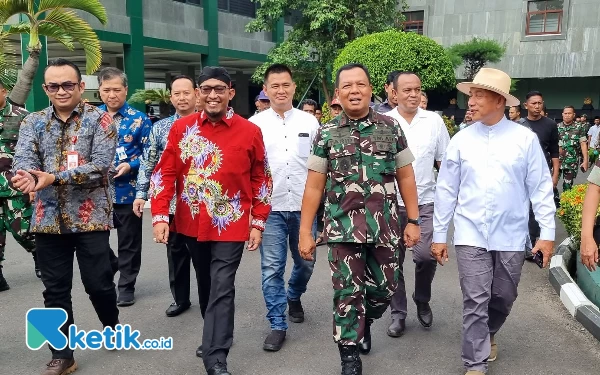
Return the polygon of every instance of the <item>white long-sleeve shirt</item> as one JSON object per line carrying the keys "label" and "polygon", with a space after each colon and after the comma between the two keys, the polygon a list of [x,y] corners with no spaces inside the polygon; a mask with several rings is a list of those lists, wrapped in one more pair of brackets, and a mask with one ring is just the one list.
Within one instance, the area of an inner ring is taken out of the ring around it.
{"label": "white long-sleeve shirt", "polygon": [[249,120],[260,127],[262,132],[268,161],[273,176],[272,205],[272,211],[285,211],[289,212],[300,211],[308,172],[307,163],[313,141],[319,126],[318,120],[312,115],[295,108],[285,112],[283,119],[271,108],[252,116]]}
{"label": "white long-sleeve shirt", "polygon": [[536,220],[540,224],[541,232],[540,239],[553,241],[555,236],[555,204],[553,198],[553,185],[544,155],[536,135],[527,128],[504,118],[497,124],[490,127],[478,122],[457,133],[451,140],[443,158],[437,182],[434,209],[434,243],[446,243],[450,220],[454,217],[454,244],[480,247],[492,251],[523,251],[528,233],[529,201],[531,201]]}

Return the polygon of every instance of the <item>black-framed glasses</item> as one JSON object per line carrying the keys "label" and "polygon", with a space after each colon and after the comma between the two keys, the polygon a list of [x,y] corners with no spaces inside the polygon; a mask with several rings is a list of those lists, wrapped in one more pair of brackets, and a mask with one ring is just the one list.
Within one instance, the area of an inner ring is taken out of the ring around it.
{"label": "black-framed glasses", "polygon": [[221,95],[225,94],[228,87],[226,86],[200,86],[200,93],[204,95],[209,95],[213,90],[217,93],[215,94]]}
{"label": "black-framed glasses", "polygon": [[71,92],[75,90],[75,88],[79,85],[78,81],[77,83],[73,83],[73,82],[68,81],[59,84],[55,83],[45,84],[43,85],[46,90],[50,93],[54,93],[58,92],[61,88],[66,92]]}

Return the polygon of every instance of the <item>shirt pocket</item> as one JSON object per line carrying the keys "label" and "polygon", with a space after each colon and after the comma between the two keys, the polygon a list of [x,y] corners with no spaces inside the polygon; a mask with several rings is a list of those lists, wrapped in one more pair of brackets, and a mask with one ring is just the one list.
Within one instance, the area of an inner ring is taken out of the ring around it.
{"label": "shirt pocket", "polygon": [[358,165],[356,157],[356,145],[352,144],[333,144],[329,153],[329,170],[332,180],[339,182],[343,182],[354,177],[356,181],[358,178]]}
{"label": "shirt pocket", "polygon": [[396,171],[395,155],[397,154],[396,146],[394,143],[382,142],[372,142],[372,162],[369,169],[375,176],[380,175],[395,175]]}

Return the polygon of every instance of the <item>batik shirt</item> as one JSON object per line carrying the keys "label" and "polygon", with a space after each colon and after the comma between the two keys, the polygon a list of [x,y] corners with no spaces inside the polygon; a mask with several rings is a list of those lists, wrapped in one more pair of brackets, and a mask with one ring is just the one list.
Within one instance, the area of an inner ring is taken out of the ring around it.
{"label": "batik shirt", "polygon": [[[112,166],[117,137],[115,125],[109,114],[98,108],[81,102],[75,109],[66,122],[62,121],[51,107],[28,115],[21,124],[18,141],[14,158],[13,172],[20,170],[39,170],[55,175],[55,183],[37,192],[34,202],[34,213],[31,219],[31,231],[37,233],[62,234],[109,230],[113,225],[112,198],[108,185],[108,170]],[[77,153],[78,166],[71,169],[66,168],[69,152]]]}
{"label": "batik shirt", "polygon": [[[125,162],[129,163],[131,169],[129,173],[114,179],[114,203],[119,204],[132,204],[136,193],[136,183],[142,155],[147,149],[149,145],[149,137],[152,126],[151,120],[143,113],[131,107],[126,102],[123,107],[113,116],[118,132],[118,136],[117,153],[115,153],[113,167],[117,167],[121,163]],[[120,147],[123,147],[126,155],[126,159],[120,159],[119,152]],[[106,106],[102,104],[99,108],[106,111]]]}
{"label": "batik shirt", "polygon": [[396,170],[412,163],[414,159],[398,121],[370,109],[369,115],[363,119],[351,120],[343,113],[318,129],[308,161],[308,169],[327,175],[325,194],[325,235],[328,242],[371,243],[397,244],[401,233],[395,184],[396,178]]}
{"label": "batik shirt", "polygon": [[[149,138],[149,146],[141,159],[136,188],[136,199],[148,199],[147,195],[150,184],[150,177],[164,150],[165,149],[169,132],[174,122],[182,116],[177,113],[172,116],[161,120],[155,123],[152,127]],[[174,215],[175,211],[176,199],[174,197],[171,201],[169,213]]]}
{"label": "batik shirt", "polygon": [[5,107],[0,112],[0,198],[19,196],[23,194],[18,190],[14,188],[11,179],[14,176],[11,170],[12,169],[13,157],[18,138],[19,127],[22,120],[29,113],[24,109],[17,106],[13,106],[7,101]]}
{"label": "batik shirt", "polygon": [[[214,124],[201,112],[176,120],[170,131],[166,147],[151,177],[149,192],[153,224],[169,222],[169,203],[175,192],[177,199],[177,211],[170,229],[177,233],[196,238],[200,241],[246,241],[249,237],[249,225],[262,231],[271,208],[272,179],[262,135],[259,127],[229,110],[222,120]],[[248,218],[251,212],[253,221]]]}

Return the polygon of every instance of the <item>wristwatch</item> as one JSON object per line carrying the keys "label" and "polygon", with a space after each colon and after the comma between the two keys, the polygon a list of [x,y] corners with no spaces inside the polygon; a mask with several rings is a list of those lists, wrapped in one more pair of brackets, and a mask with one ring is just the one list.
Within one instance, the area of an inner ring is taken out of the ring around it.
{"label": "wristwatch", "polygon": [[407,223],[419,226],[420,225],[422,221],[420,217],[416,218],[418,219],[407,219]]}

